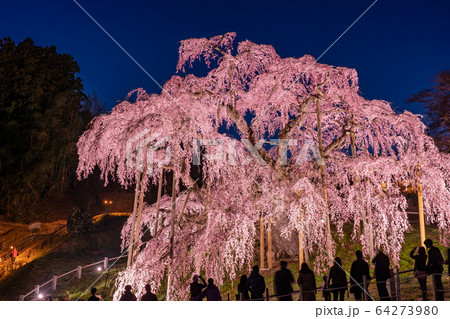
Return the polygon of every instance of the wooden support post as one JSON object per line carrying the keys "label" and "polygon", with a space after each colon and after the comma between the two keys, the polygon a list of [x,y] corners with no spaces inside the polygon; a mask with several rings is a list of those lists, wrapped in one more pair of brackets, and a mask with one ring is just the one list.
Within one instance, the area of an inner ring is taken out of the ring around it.
{"label": "wooden support post", "polygon": [[173,255],[173,251],[174,231],[175,216],[176,202],[176,174],[174,170],[173,169],[172,193],[171,213],[171,217],[170,236],[170,255],[171,259]]}
{"label": "wooden support post", "polygon": [[363,286],[364,288],[363,295],[364,293],[363,298],[364,301],[368,301],[369,299],[369,297],[367,293],[368,291],[368,280],[367,275],[363,275]]}
{"label": "wooden support post", "polygon": [[418,169],[417,174],[419,179],[418,181],[417,190],[418,200],[419,218],[420,236],[421,240],[421,244],[424,248],[425,246],[424,242],[426,238],[425,229],[425,221],[424,216],[423,203],[422,186],[420,177],[421,177],[420,165],[418,163],[417,167]]}
{"label": "wooden support post", "polygon": [[[331,244],[331,231],[329,215],[328,208],[327,194],[326,187],[325,164],[325,160],[323,154],[322,132],[321,123],[321,118],[320,101],[317,99],[316,103],[317,121],[318,139],[320,159],[321,163],[319,164],[322,184],[322,193],[323,197],[326,207],[326,214],[327,232],[326,237],[327,235],[327,245],[325,248],[328,253],[331,251],[331,247],[328,246]],[[329,253],[330,264],[333,260],[333,257]]]}
{"label": "wooden support post", "polygon": [[[299,255],[298,254],[299,262],[299,271],[301,268],[301,266],[304,261],[304,257],[303,240],[303,230],[301,227],[298,231],[298,235]],[[300,208],[299,213],[299,223],[301,223],[302,217],[302,211]],[[300,197],[300,193],[299,191],[299,195]]]}
{"label": "wooden support post", "polygon": [[227,301],[230,301],[230,293],[227,293]]}
{"label": "wooden support post", "polygon": [[244,294],[245,293],[241,292],[239,294],[239,300],[242,301],[244,300]]}
{"label": "wooden support post", "polygon": [[271,220],[269,217],[268,224],[268,237],[267,235],[268,243],[267,260],[269,269],[272,269],[273,265],[272,262],[273,264],[272,255],[273,257],[272,248],[272,244],[271,225]]}
{"label": "wooden support post", "polygon": [[160,203],[162,189],[162,185],[164,174],[164,168],[161,168],[160,174],[159,177],[158,191],[157,195],[156,212],[155,225],[154,232],[154,236],[156,236],[158,228],[159,217]]}
{"label": "wooden support post", "polygon": [[139,242],[141,218],[143,207],[143,203],[145,192],[144,182],[146,174],[147,166],[146,168],[146,164],[142,173],[140,189],[139,199],[136,228],[136,232],[134,242],[133,251],[132,262],[134,261],[138,252],[138,242]]}
{"label": "wooden support post", "polygon": [[[171,286],[171,266],[173,255],[173,251],[174,231],[175,211],[176,207],[175,202],[176,204],[176,175],[175,170],[172,170],[173,174],[172,187],[172,195],[171,216],[170,236],[169,239],[169,250],[170,262],[168,268],[168,274],[167,289],[166,300],[170,300]],[[175,158],[176,156],[176,149],[175,151]]]}
{"label": "wooden support post", "polygon": [[138,172],[137,180],[136,184],[135,193],[134,203],[133,210],[131,218],[132,218],[132,223],[130,233],[127,264],[127,268],[131,266],[132,262],[133,251],[134,243],[134,235],[136,219],[137,210],[138,202],[138,196],[140,191],[141,181],[141,172]]}
{"label": "wooden support post", "polygon": [[24,295],[20,295],[19,297],[19,301],[24,301],[25,299]]}
{"label": "wooden support post", "polygon": [[40,285],[36,285],[35,287],[36,295],[39,295],[40,291]]}
{"label": "wooden support post", "polygon": [[52,291],[56,291],[57,287],[57,281],[58,277],[57,276],[53,276],[52,281]]}
{"label": "wooden support post", "polygon": [[304,261],[304,257],[303,240],[303,235],[301,229],[298,236],[299,238],[299,257],[298,255],[299,261],[299,271],[301,268],[301,266]]}
{"label": "wooden support post", "polygon": [[[178,224],[180,220],[184,214],[189,198],[190,195],[192,191],[192,187],[191,189],[190,187],[187,193],[186,198],[183,205],[182,209],[177,220],[177,222]],[[186,260],[188,248],[187,247],[187,243],[184,243],[183,260],[183,266],[182,273],[184,279],[186,275]]]}
{"label": "wooden support post", "polygon": [[269,288],[266,288],[266,301],[269,301]]}
{"label": "wooden support post", "polygon": [[265,268],[265,257],[264,259],[265,251],[265,247],[264,236],[265,238],[264,229],[264,224],[262,216],[260,216],[260,268]]}
{"label": "wooden support post", "polygon": [[168,275],[167,284],[166,297],[166,301],[170,301],[170,293],[171,293],[170,289],[171,285],[170,286],[171,276],[171,267],[169,263],[168,270]]}
{"label": "wooden support post", "polygon": [[108,269],[109,259],[108,257],[105,257],[103,262],[103,266],[104,270],[107,270]]}
{"label": "wooden support post", "polygon": [[82,273],[82,266],[78,266],[77,269],[77,279],[81,279]]}
{"label": "wooden support post", "polygon": [[397,301],[401,301],[400,283],[400,276],[398,267],[396,267],[396,285],[397,297]]}

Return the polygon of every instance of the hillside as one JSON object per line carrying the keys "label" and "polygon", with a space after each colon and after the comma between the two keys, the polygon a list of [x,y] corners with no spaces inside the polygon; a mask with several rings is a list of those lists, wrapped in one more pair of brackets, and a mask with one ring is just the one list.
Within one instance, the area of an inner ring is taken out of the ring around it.
{"label": "hillside", "polygon": [[[126,217],[119,217],[107,216],[95,225],[95,233],[75,238],[70,238],[49,254],[31,263],[16,271],[0,284],[0,300],[17,300],[18,296],[34,289],[36,284],[41,284],[52,278],[52,275],[60,275],[75,268],[79,265],[84,265],[102,260],[105,256],[112,257],[120,255],[120,231]],[[70,292],[72,301],[79,298],[85,301],[90,294],[81,295],[101,274],[94,269],[80,280],[75,278],[66,281],[52,294],[54,299],[63,298],[66,290]],[[114,282],[118,271],[124,269],[126,257],[119,262],[94,285],[105,300],[111,300],[114,292]],[[348,232],[340,242],[337,248],[337,255],[342,258],[344,268],[349,271],[351,263],[354,259],[354,251],[360,249],[360,245],[352,242],[349,233],[352,225],[345,225]],[[413,269],[413,261],[409,256],[410,250],[415,246],[419,245],[420,237],[418,229],[414,229],[406,236],[400,263],[400,270]],[[402,300],[418,300],[420,296],[419,288],[416,279],[412,277],[412,272],[400,275]],[[238,279],[232,282],[228,280],[221,288],[222,298],[226,301],[229,295],[231,300],[235,300],[235,296],[237,289]],[[278,268],[279,260],[275,260],[274,269],[263,272],[270,295],[274,295],[273,282],[274,274]],[[298,260],[296,256],[286,260],[296,280],[298,275]],[[434,226],[426,226],[427,236],[437,241],[438,233]],[[159,301],[165,299],[165,283],[157,293]],[[450,289],[449,276],[443,276],[444,289]],[[376,287],[373,282],[368,290],[377,298]],[[320,274],[316,274],[317,287],[321,287],[322,279]],[[446,259],[444,246],[437,244]],[[432,296],[431,284],[429,279],[429,296]],[[323,300],[321,292],[319,291],[317,300]],[[238,278],[243,274],[247,273],[248,269],[243,269]],[[294,300],[298,300],[298,294],[294,296]],[[298,290],[296,282],[293,289]],[[256,254],[255,263],[259,260]]]}

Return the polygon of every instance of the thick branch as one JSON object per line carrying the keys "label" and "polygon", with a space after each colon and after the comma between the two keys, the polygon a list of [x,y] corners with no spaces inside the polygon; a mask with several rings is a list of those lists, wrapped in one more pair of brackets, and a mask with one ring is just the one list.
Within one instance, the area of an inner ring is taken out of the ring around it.
{"label": "thick branch", "polygon": [[286,137],[286,136],[294,126],[298,124],[302,125],[305,119],[306,116],[305,109],[316,97],[312,95],[301,104],[300,107],[299,113],[301,113],[301,115],[294,118],[289,121],[286,125],[279,133],[279,139],[282,139]]}
{"label": "thick branch", "polygon": [[344,130],[341,136],[332,142],[324,149],[323,154],[324,157],[328,156],[328,154],[338,147],[344,142],[347,137],[348,133],[349,135],[349,130],[344,129]]}
{"label": "thick branch", "polygon": [[[256,146],[257,143],[255,134],[251,127],[249,127],[245,120],[241,116],[237,111],[235,107],[231,105],[226,105],[227,114],[230,118],[236,125],[238,129],[242,134],[242,135],[247,137],[252,146]],[[265,149],[261,147],[257,150],[262,159],[271,167],[275,168],[275,164],[274,162],[267,153]]]}

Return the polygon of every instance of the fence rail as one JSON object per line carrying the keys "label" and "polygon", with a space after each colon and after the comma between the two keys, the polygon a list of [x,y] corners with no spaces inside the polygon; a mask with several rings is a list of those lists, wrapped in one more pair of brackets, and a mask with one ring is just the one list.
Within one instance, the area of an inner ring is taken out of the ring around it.
{"label": "fence rail", "polygon": [[[26,298],[34,293],[35,293],[37,299],[41,299],[40,295],[44,287],[50,284],[53,285],[49,288],[54,292],[57,288],[58,284],[58,280],[73,273],[76,273],[76,275],[64,283],[58,285],[64,285],[76,278],[81,279],[83,272],[82,270],[98,265],[102,265],[101,270],[107,270],[108,268],[109,262],[117,260],[121,258],[126,258],[128,255],[122,255],[120,256],[111,258],[106,257],[102,260],[86,265],[82,266],[78,266],[78,267],[72,270],[58,276],[53,276],[51,279],[44,283],[39,285],[36,285],[35,288],[26,294],[19,297],[19,301],[25,301],[25,297]],[[91,274],[97,271],[95,270],[89,273],[85,273],[85,275]],[[49,291],[48,287],[45,291]]]}
{"label": "fence rail", "polygon": [[[42,291],[56,290],[58,285],[61,286],[66,284],[76,278],[81,279],[83,272],[82,270],[99,265],[102,265],[101,270],[107,270],[109,263],[118,259],[128,257],[124,255],[116,257],[112,258],[106,257],[102,260],[86,265],[78,267],[72,270],[58,276],[54,276],[46,282],[40,285],[36,285],[35,288],[26,294],[19,297],[19,300],[24,301],[28,297],[34,293],[36,294],[36,299],[40,299],[39,296]],[[385,281],[389,287],[388,291],[390,300],[395,300],[400,301],[405,293],[401,291],[402,279],[404,285],[408,284],[412,281],[416,284],[416,278],[411,276],[400,278],[400,275],[404,274],[413,273],[414,269],[409,269],[407,270],[393,270],[391,278]],[[362,292],[362,296],[363,300],[375,299],[375,295],[377,291],[376,287],[368,285],[373,284],[381,283],[381,281],[370,282],[372,281],[368,279],[364,286],[367,293]],[[267,287],[264,297],[257,300],[265,300],[267,301],[287,296],[299,296],[298,300],[302,300],[302,290],[296,290],[289,294],[285,295],[269,294],[269,290]],[[436,300],[436,296],[439,291],[445,294],[445,293],[450,292],[450,289],[446,289],[440,290],[436,288],[434,277],[435,274],[430,274],[432,295]],[[324,283],[313,293],[319,293],[325,289],[330,292],[341,289],[343,288],[326,288]],[[349,279],[345,288],[348,297],[347,300],[356,300],[350,294],[349,289],[347,289],[353,285]],[[76,274],[64,283],[58,283],[58,279],[65,277],[74,273]],[[243,300],[243,295],[236,294],[236,300]],[[230,300],[230,295],[228,292],[227,296],[227,300]],[[441,275],[450,279],[450,275]],[[85,275],[94,273],[95,270],[89,273],[84,273]],[[51,284],[50,288],[42,289],[45,287]]]}

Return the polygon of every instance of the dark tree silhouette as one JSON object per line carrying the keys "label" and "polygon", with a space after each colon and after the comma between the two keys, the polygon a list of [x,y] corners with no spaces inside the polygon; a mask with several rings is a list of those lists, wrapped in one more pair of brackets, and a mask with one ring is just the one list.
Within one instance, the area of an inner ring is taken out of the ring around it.
{"label": "dark tree silhouette", "polygon": [[433,87],[422,91],[408,99],[408,102],[413,102],[420,103],[427,109],[427,119],[426,123],[429,128],[429,133],[435,140],[436,144],[442,152],[450,152],[450,70],[442,70],[432,79]]}
{"label": "dark tree silhouette", "polygon": [[2,38],[0,42],[0,205],[0,213],[6,214],[9,219],[23,220],[32,213],[29,207],[44,196],[57,196],[65,192],[74,180],[74,173],[77,160],[75,145],[77,139],[92,117],[91,110],[85,110],[84,104],[93,104],[84,94],[81,80],[77,75],[79,67],[71,55],[57,53],[55,46],[43,47],[35,45],[32,39],[28,38],[16,45],[11,38]]}

